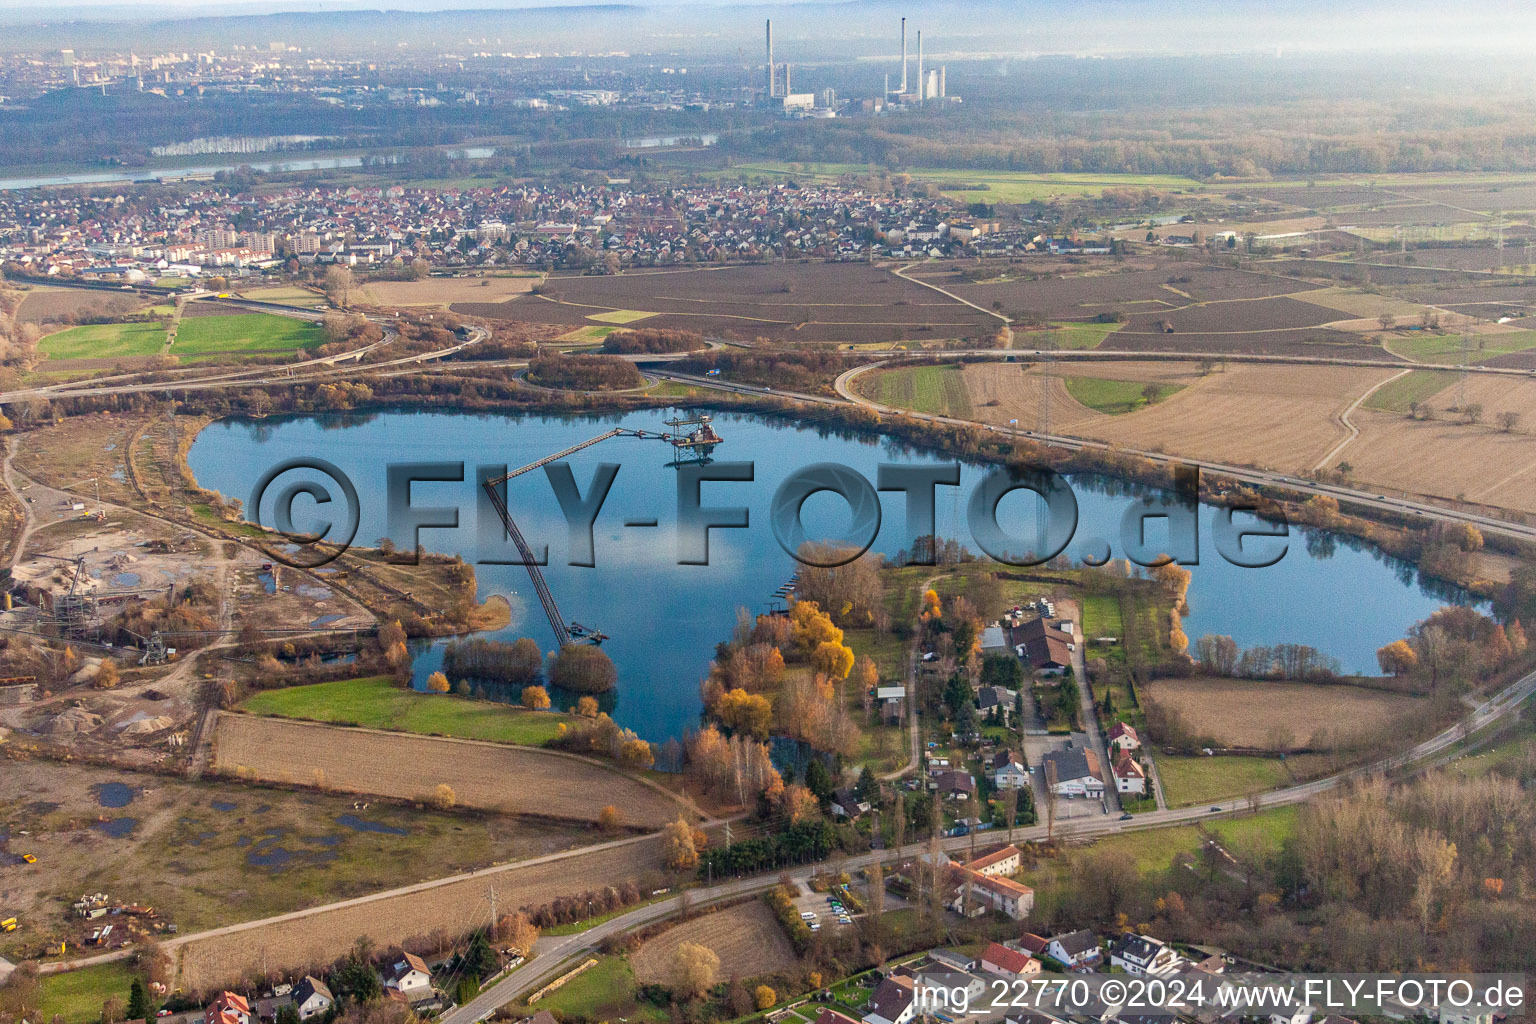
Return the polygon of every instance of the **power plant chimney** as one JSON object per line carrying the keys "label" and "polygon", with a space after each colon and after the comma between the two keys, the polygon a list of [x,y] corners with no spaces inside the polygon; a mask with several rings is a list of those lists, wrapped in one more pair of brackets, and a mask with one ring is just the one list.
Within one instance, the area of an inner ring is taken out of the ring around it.
{"label": "power plant chimney", "polygon": [[906,24],[907,20],[904,16],[901,20],[901,60],[902,72],[899,93],[905,95],[908,90],[908,54]]}
{"label": "power plant chimney", "polygon": [[921,106],[928,92],[924,69],[922,30],[917,30],[917,46],[918,50],[917,67],[918,101]]}
{"label": "power plant chimney", "polygon": [[947,98],[946,77],[947,66],[941,65],[939,70],[938,91],[938,98]]}
{"label": "power plant chimney", "polygon": [[766,24],[766,60],[767,76],[768,98],[772,99],[776,97],[775,86],[775,68],[773,52],[773,41],[771,19],[767,19]]}

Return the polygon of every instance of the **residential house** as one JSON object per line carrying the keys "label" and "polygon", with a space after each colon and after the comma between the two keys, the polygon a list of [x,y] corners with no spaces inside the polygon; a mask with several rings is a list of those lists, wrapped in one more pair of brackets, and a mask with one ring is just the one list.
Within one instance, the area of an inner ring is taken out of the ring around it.
{"label": "residential house", "polygon": [[1007,877],[1017,872],[1021,866],[1021,852],[1018,847],[1009,844],[988,852],[962,865],[968,870],[991,877]]}
{"label": "residential house", "polygon": [[1109,962],[1111,967],[1118,967],[1130,974],[1142,976],[1160,976],[1179,972],[1188,966],[1188,962],[1171,947],[1156,938],[1127,931],[1120,936],[1109,946]]}
{"label": "residential house", "polygon": [[1045,675],[1060,675],[1070,667],[1075,644],[1072,637],[1051,625],[1043,618],[1038,617],[1023,622],[1012,630],[1011,640],[1016,652],[1026,663],[1032,671]]}
{"label": "residential house", "polygon": [[958,950],[946,948],[937,948],[929,951],[927,955],[929,960],[946,968],[957,971],[970,972],[974,971],[978,968],[979,964],[976,958]]}
{"label": "residential house", "polygon": [[945,770],[934,776],[934,785],[939,796],[944,799],[965,800],[974,796],[976,788],[974,779],[967,771]]}
{"label": "residential house", "polygon": [[983,717],[990,718],[994,713],[999,715],[1003,725],[1008,724],[1017,702],[1017,695],[1015,691],[999,686],[980,686],[976,692],[976,702],[978,711]]}
{"label": "residential house", "polygon": [[1137,751],[1141,745],[1137,731],[1130,725],[1123,722],[1118,722],[1107,732],[1107,740],[1109,748],[1113,751]]}
{"label": "residential house", "polygon": [[1025,932],[1017,942],[1017,946],[1022,950],[1037,958],[1047,954],[1050,942],[1043,937],[1031,932]]}
{"label": "residential house", "polygon": [[1029,773],[1021,758],[1013,751],[1005,749],[997,752],[989,762],[989,769],[994,788],[1001,790],[1022,788],[1029,785]]}
{"label": "residential house", "polygon": [[1147,780],[1144,770],[1129,752],[1122,750],[1119,754],[1112,771],[1118,793],[1138,796],[1145,795],[1147,791]]}
{"label": "residential house", "polygon": [[1054,788],[1057,795],[1069,798],[1083,797],[1094,798],[1101,796],[1104,791],[1104,783],[1096,752],[1082,747],[1071,747],[1063,750],[1047,752],[1042,759],[1042,771],[1048,779],[1053,765],[1056,779]]}
{"label": "residential house", "polygon": [[1008,948],[993,941],[982,955],[981,966],[984,971],[1010,977],[1026,977],[1041,973],[1041,963],[1026,953]]}
{"label": "residential house", "polygon": [[292,992],[292,1001],[298,1013],[300,1020],[307,1020],[325,1013],[335,1004],[335,998],[324,982],[311,976],[306,976]]}
{"label": "residential house", "polygon": [[1007,877],[983,874],[958,864],[951,864],[948,880],[950,894],[947,906],[964,917],[976,918],[991,910],[1001,913],[1013,920],[1024,920],[1033,909],[1034,893],[1032,889]]}
{"label": "residential house", "polygon": [[419,1001],[429,999],[433,996],[433,990],[430,969],[420,957],[410,953],[404,953],[400,959],[392,963],[384,978],[385,989],[398,993],[408,1001],[413,1003]]}
{"label": "residential house", "polygon": [[1069,968],[1080,968],[1098,963],[1102,957],[1097,937],[1092,931],[1084,929],[1051,937],[1045,953]]}
{"label": "residential house", "polygon": [[204,1015],[204,1024],[252,1024],[253,1019],[250,1006],[246,998],[234,992],[224,991],[206,1007]]}
{"label": "residential house", "polygon": [[881,981],[872,994],[868,1011],[863,1018],[864,1024],[907,1024],[915,1018],[917,1009],[915,1001],[914,981],[911,977],[891,976]]}
{"label": "residential house", "polygon": [[852,820],[869,811],[871,807],[870,803],[859,798],[852,787],[843,787],[834,791],[830,804],[830,810],[835,817],[840,817]]}

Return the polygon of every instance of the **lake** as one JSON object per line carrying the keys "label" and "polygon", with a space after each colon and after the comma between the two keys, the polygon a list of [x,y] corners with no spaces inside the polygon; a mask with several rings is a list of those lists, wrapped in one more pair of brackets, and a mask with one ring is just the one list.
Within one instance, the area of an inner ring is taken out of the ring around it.
{"label": "lake", "polygon": [[[774,490],[792,472],[814,462],[834,462],[856,470],[873,483],[880,462],[918,464],[954,461],[889,441],[751,416],[719,414],[714,422],[723,439],[716,460],[755,462],[754,482],[705,482],[702,505],[749,507],[749,528],[710,530],[708,566],[677,565],[677,475],[671,446],[656,440],[615,437],[567,459],[584,495],[598,463],[621,466],[594,529],[595,568],[569,566],[566,524],[543,470],[512,480],[508,497],[515,519],[534,548],[548,544],[550,565],[544,570],[564,617],[609,633],[604,649],[619,667],[619,687],[609,704],[616,720],[655,741],[679,736],[698,721],[700,687],[716,643],[729,637],[739,606],[762,613],[796,567],[767,524]],[[464,483],[418,482],[412,488],[412,506],[458,508],[458,529],[422,529],[423,547],[476,560],[517,558],[492,516],[477,532],[477,464],[521,466],[617,426],[662,431],[670,413],[652,410],[619,415],[553,416],[410,411],[222,421],[203,429],[187,457],[200,485],[248,502],[257,478],[270,466],[293,456],[319,455],[347,473],[361,504],[358,542],[371,545],[386,533],[385,468],[390,461],[468,461]],[[1339,660],[1345,672],[1375,673],[1375,650],[1457,595],[1438,585],[1424,585],[1412,567],[1347,538],[1293,527],[1286,556],[1266,569],[1236,567],[1217,555],[1210,525],[1213,509],[1200,507],[1200,563],[1194,567],[1185,630],[1192,641],[1206,633],[1230,634],[1241,647],[1289,642],[1310,644]],[[1108,538],[1120,558],[1119,520],[1140,489],[1097,477],[1073,477],[1081,522],[1068,554],[1077,556],[1087,538]],[[533,636],[548,652],[556,643],[522,565],[478,565],[479,595],[504,594],[512,605],[512,624],[497,637]],[[938,530],[976,549],[963,525],[971,487],[992,468],[963,464],[960,488],[938,488]],[[842,499],[824,492],[807,499],[802,511],[808,533],[834,537],[847,531],[852,516]],[[880,494],[883,517],[873,550],[892,555],[906,545],[905,497],[895,492]],[[1037,498],[1017,491],[999,504],[999,523],[1010,536],[1034,537]],[[304,531],[324,521],[310,498],[294,501],[294,525]],[[441,663],[441,643],[427,644],[414,665],[418,684]],[[270,487],[262,521],[271,523],[270,503],[283,486]],[[414,544],[405,528],[391,538],[403,548]],[[1150,520],[1147,537],[1157,543],[1162,520]],[[313,475],[297,470],[279,478],[281,484]],[[657,519],[657,526],[625,526],[629,520]]]}

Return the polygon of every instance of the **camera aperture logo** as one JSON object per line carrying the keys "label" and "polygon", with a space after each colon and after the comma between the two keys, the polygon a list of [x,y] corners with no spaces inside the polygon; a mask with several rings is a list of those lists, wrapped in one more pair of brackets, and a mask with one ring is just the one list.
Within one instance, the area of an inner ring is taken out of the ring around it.
{"label": "camera aperture logo", "polygon": [[[1197,566],[1200,556],[1200,482],[1198,467],[1178,465],[1172,490],[1132,500],[1122,514],[1116,543],[1099,536],[1084,538],[1070,551],[1079,529],[1079,503],[1069,481],[1049,467],[994,467],[972,486],[965,506],[965,528],[976,547],[996,561],[1013,566],[1040,565],[1067,553],[1088,567],[1108,564],[1117,549],[1126,560],[1149,567],[1171,562]],[[932,564],[933,552],[923,539],[937,537],[938,487],[960,487],[960,463],[879,464],[874,483],[856,468],[824,461],[797,469],[779,483],[771,499],[768,524],[780,548],[800,563],[830,568],[853,561],[873,547],[882,527],[881,491],[904,495],[905,543],[914,564]],[[251,523],[280,535],[283,544],[261,546],[273,560],[298,568],[316,568],[335,560],[354,543],[363,516],[358,490],[345,471],[323,458],[304,456],[279,461],[260,476],[245,509]],[[459,506],[420,507],[412,502],[412,483],[479,483],[470,497],[480,546],[515,539],[518,557],[479,557],[477,564],[548,565],[547,545],[527,545],[505,504],[506,465],[479,465],[470,477],[463,461],[389,463],[385,467],[385,533],[407,552],[419,546],[421,529],[457,529],[461,521]],[[677,565],[709,565],[710,531],[751,528],[749,507],[705,504],[705,485],[756,482],[754,461],[692,463],[676,466],[675,544]],[[583,494],[568,463],[556,462],[541,466],[568,531],[568,565],[596,567],[594,528],[622,468],[618,463],[597,464]],[[1237,519],[1238,514],[1258,512],[1257,506],[1213,506],[1209,520],[1215,549],[1224,560],[1243,568],[1264,568],[1278,563],[1288,551],[1289,524],[1270,507],[1263,518]],[[839,537],[811,536],[802,517],[806,501],[819,493],[837,494],[849,509],[849,525]],[[1002,499],[1020,490],[1034,493],[1044,505],[1033,537],[1010,536],[998,517]],[[295,503],[302,497],[314,502],[312,529],[299,531],[294,522]],[[656,527],[659,517],[629,514],[623,525]],[[1148,524],[1165,519],[1162,542],[1150,543]]]}

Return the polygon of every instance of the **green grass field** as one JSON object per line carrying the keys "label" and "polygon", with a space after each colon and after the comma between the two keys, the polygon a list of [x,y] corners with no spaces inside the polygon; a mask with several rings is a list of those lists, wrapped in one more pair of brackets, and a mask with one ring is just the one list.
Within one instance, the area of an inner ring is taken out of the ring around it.
{"label": "green grass field", "polygon": [[[1096,349],[1108,336],[1121,328],[1124,324],[1114,323],[1091,323],[1067,321],[1053,322],[1054,330],[1043,336],[1042,341],[1047,339],[1062,349]],[[1015,336],[1016,347],[1029,347],[1024,343],[1031,335]]]}
{"label": "green grass field", "polygon": [[[1390,338],[1386,344],[1388,350],[1412,360],[1449,365],[1460,365],[1463,360],[1463,341],[1460,335],[1439,335],[1424,333],[1405,338]],[[1469,363],[1481,363],[1500,355],[1528,350],[1536,346],[1536,330],[1523,330],[1508,333],[1472,335],[1465,356]]]}
{"label": "green grass field", "polygon": [[874,373],[860,382],[866,393],[877,402],[899,408],[925,413],[958,417],[970,417],[972,410],[960,367],[952,364],[937,366],[921,366]]}
{"label": "green grass field", "polygon": [[52,1020],[57,1014],[70,1024],[100,1021],[104,1001],[115,995],[126,1004],[135,974],[122,962],[111,962],[41,977],[40,1020]]}
{"label": "green grass field", "polygon": [[263,313],[249,313],[220,316],[184,317],[171,353],[181,357],[194,359],[230,353],[254,353],[291,351],[319,346],[323,341],[323,333],[318,325],[285,316]]}
{"label": "green grass field", "polygon": [[1159,755],[1156,762],[1166,797],[1170,806],[1188,806],[1241,797],[1254,790],[1268,790],[1292,781],[1284,762],[1276,758],[1248,757],[1187,757]]}
{"label": "green grass field", "polygon": [[1363,404],[1365,408],[1389,412],[1407,413],[1414,402],[1422,402],[1455,382],[1457,375],[1451,371],[1415,370],[1404,376],[1391,381],[1374,392]]}
{"label": "green grass field", "polygon": [[161,351],[166,339],[165,326],[158,322],[103,324],[74,327],[44,337],[38,344],[38,351],[50,359],[112,358],[152,356]]}
{"label": "green grass field", "polygon": [[554,737],[560,724],[569,720],[565,714],[531,711],[512,706],[443,694],[425,694],[397,687],[389,677],[378,676],[262,691],[245,701],[241,709],[250,713],[334,723],[348,723],[366,727],[523,745],[542,745]]}
{"label": "green grass field", "polygon": [[[1183,176],[1080,173],[1037,173],[998,171],[961,170],[946,168],[903,168],[900,173],[909,174],[912,178],[937,184],[946,196],[966,202],[1004,203],[1023,203],[1060,196],[1098,195],[1106,188],[1198,189],[1203,187],[1198,181]],[[844,176],[886,173],[884,169],[862,164],[832,163],[792,163],[769,161],[736,164],[727,170],[713,173],[718,177],[763,177],[792,178],[798,181],[834,181]]]}
{"label": "green grass field", "polygon": [[1154,391],[1147,392],[1149,385],[1142,382],[1083,377],[1068,377],[1063,381],[1069,393],[1080,403],[1096,411],[1112,415],[1125,414],[1162,401],[1181,390],[1180,386],[1165,384],[1153,384]]}
{"label": "green grass field", "polygon": [[651,1005],[638,1003],[635,997],[636,979],[627,959],[621,955],[598,956],[598,963],[533,1005],[534,1010],[545,1009],[592,1020],[612,1020],[626,1018],[632,1021],[663,1022],[669,1018],[664,1011]]}

